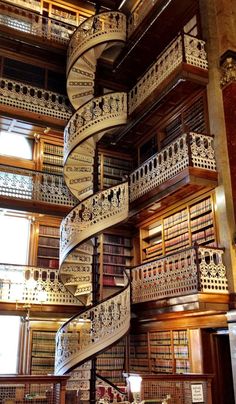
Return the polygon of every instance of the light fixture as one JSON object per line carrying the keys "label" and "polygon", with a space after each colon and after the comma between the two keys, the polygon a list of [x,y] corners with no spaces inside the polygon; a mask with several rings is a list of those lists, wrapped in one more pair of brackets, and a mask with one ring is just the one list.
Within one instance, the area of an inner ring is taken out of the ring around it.
{"label": "light fixture", "polygon": [[140,398],[141,386],[142,378],[140,375],[136,374],[129,374],[128,378],[127,379],[129,383],[130,389],[131,392],[133,396],[133,400],[132,404],[136,404],[140,403],[141,399]]}
{"label": "light fixture", "polygon": [[126,2],[128,0],[122,0],[120,6],[119,4],[118,10],[120,10]]}

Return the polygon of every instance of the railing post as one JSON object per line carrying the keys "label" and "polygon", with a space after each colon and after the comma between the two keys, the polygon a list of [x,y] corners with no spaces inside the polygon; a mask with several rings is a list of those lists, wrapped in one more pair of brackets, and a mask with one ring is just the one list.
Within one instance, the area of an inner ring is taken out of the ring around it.
{"label": "railing post", "polygon": [[199,247],[196,241],[194,244],[195,257],[196,264],[197,276],[197,289],[200,293],[201,289],[201,281],[200,266],[199,257],[198,255],[199,251]]}
{"label": "railing post", "polygon": [[185,63],[186,63],[186,58],[185,43],[185,36],[184,31],[181,31],[181,35],[180,33],[181,37],[182,47],[182,62]]}
{"label": "railing post", "polygon": [[189,166],[191,166],[192,168],[193,164],[192,159],[191,142],[191,137],[190,132],[187,132],[186,135],[186,141],[188,152],[188,156]]}

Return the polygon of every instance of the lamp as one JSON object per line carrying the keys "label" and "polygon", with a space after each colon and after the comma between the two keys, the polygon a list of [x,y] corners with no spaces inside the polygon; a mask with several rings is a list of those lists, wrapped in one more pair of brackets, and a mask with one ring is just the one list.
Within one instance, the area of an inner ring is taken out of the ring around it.
{"label": "lamp", "polygon": [[130,386],[130,390],[133,396],[133,400],[134,400],[132,404],[136,404],[141,402],[140,398],[141,386],[142,378],[140,375],[136,374],[131,374],[127,377]]}

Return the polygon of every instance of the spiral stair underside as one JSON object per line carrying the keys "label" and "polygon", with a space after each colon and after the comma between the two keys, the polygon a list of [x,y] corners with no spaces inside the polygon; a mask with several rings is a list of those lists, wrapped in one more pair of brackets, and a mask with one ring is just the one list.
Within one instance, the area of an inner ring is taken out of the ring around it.
{"label": "spiral stair underside", "polygon": [[94,181],[95,152],[97,143],[105,133],[111,131],[127,122],[127,95],[123,93],[109,93],[100,97],[93,97],[96,66],[96,60],[105,52],[111,52],[112,48],[126,39],[126,27],[125,16],[118,12],[100,13],[90,18],[80,25],[71,38],[68,53],[67,86],[69,98],[76,111],[69,121],[65,131],[64,170],[65,181],[70,190],[79,201],[78,205],[72,209],[62,223],[61,227],[60,276],[67,289],[83,303],[85,308],[82,312],[66,322],[57,333],[57,340],[55,370],[56,374],[63,374],[71,371],[107,348],[126,334],[129,328],[130,312],[130,287],[128,277],[123,289],[108,299],[93,305],[92,298],[92,292],[94,237],[106,229],[127,219],[128,215],[128,182],[122,183],[94,194]]}

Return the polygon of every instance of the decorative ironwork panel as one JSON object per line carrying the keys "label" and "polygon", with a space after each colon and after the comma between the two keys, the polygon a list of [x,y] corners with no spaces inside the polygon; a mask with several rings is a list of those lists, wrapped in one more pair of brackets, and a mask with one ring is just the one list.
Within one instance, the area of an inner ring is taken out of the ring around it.
{"label": "decorative ironwork panel", "polygon": [[103,230],[112,224],[114,224],[123,220],[127,217],[128,211],[128,183],[124,183],[106,190],[86,199],[86,200],[74,208],[61,223],[61,233],[60,256],[60,260],[62,261],[69,251],[84,240]]}
{"label": "decorative ironwork panel", "polygon": [[128,285],[120,294],[112,296],[109,300],[104,301],[83,312],[61,327],[57,334],[56,341],[57,346],[55,364],[55,370],[57,374],[61,374],[68,364],[78,363],[83,360],[90,357],[95,353],[103,349],[114,342],[127,331],[129,327],[130,309],[130,289]]}
{"label": "decorative ironwork panel", "polygon": [[[103,96],[94,98],[76,111],[69,121],[65,129],[64,134],[65,145],[64,148],[64,159],[66,159],[69,153],[75,145],[83,140],[90,135],[97,132],[126,122],[127,114],[127,98],[126,93],[110,93]],[[84,166],[82,170],[85,170]]]}
{"label": "decorative ironwork panel", "polygon": [[164,256],[164,257],[154,261],[146,263],[138,267],[132,269],[132,297],[133,303],[137,303],[165,298],[169,298],[175,296],[181,296],[199,292],[218,293],[228,293],[227,279],[226,274],[226,269],[222,261],[223,250],[217,249],[205,247],[192,247],[171,255]]}
{"label": "decorative ironwork panel", "polygon": [[[75,27],[57,20],[45,17],[37,13],[23,9],[14,5],[9,4],[0,2],[0,25],[3,25],[23,33],[29,34],[40,38],[44,38],[52,42],[59,43],[64,45],[68,44],[70,37],[75,30]],[[36,7],[36,3],[32,4],[34,9]]]}
{"label": "decorative ironwork panel", "polygon": [[68,120],[71,115],[71,111],[67,97],[47,90],[31,86],[20,82],[7,79],[3,78],[0,78],[0,102],[5,105],[25,110],[39,114],[48,116],[63,120]]}
{"label": "decorative ironwork panel", "polygon": [[60,205],[71,206],[75,206],[75,200],[66,186],[64,182],[63,177],[55,174],[49,174],[42,172],[23,169],[4,165],[0,165],[0,195],[13,198],[38,201]]}
{"label": "decorative ironwork panel", "polygon": [[205,49],[205,42],[189,35],[185,34],[181,34],[173,40],[159,56],[157,60],[149,69],[130,92],[128,101],[129,111],[131,114],[164,80],[167,77],[184,61],[184,55],[188,64],[201,68],[206,70],[208,66]]}
{"label": "decorative ironwork panel", "polygon": [[4,302],[11,302],[35,304],[39,304],[70,305],[78,305],[79,303],[77,299],[71,295],[60,281],[58,277],[58,271],[46,268],[44,268],[6,264],[0,264],[0,300]]}
{"label": "decorative ironwork panel", "polygon": [[145,162],[130,175],[130,201],[133,201],[176,175],[186,167],[191,166],[208,170],[216,171],[216,164],[213,143],[213,138],[210,136],[199,134],[192,132],[188,134],[183,134],[159,152]]}

